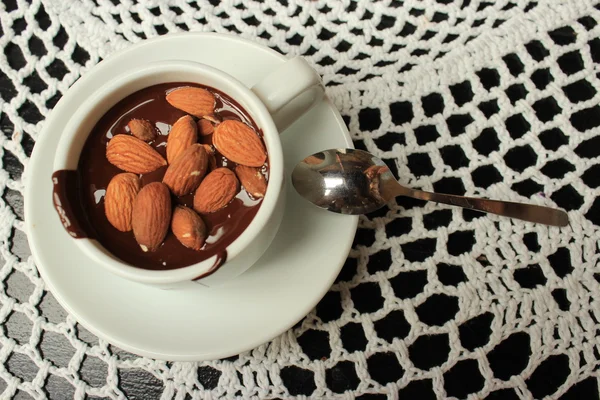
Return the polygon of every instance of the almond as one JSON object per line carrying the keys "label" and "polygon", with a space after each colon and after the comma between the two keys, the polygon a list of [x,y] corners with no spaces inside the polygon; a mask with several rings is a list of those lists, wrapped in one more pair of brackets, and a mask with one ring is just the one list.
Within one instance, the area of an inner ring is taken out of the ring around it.
{"label": "almond", "polygon": [[199,134],[205,136],[213,134],[214,130],[214,126],[213,125],[209,120],[205,119],[199,119],[197,123],[198,130]]}
{"label": "almond", "polygon": [[217,168],[206,176],[196,191],[194,197],[194,209],[200,213],[211,213],[217,211],[230,203],[239,191],[239,184],[238,180],[233,172],[226,168]]}
{"label": "almond", "polygon": [[151,172],[167,164],[163,157],[149,145],[136,137],[121,134],[113,137],[109,142],[106,149],[106,157],[109,162],[122,170],[138,174],[143,174]]}
{"label": "almond", "polygon": [[214,155],[215,154],[215,150],[213,146],[208,144],[204,144],[202,145],[207,153],[207,154],[212,155],[210,154]]}
{"label": "almond", "polygon": [[203,146],[205,149],[207,153],[208,157],[208,170],[211,171],[215,170],[217,168],[216,159],[216,153],[214,149],[211,145],[205,144]]}
{"label": "almond", "polygon": [[158,182],[154,182],[148,184],[141,189],[136,198],[133,204],[132,223],[133,232],[136,240],[144,252],[157,250],[163,241],[167,233],[171,219],[171,196],[168,187],[162,183]]}
{"label": "almond", "polygon": [[168,135],[166,152],[167,154],[167,161],[171,163],[186,149],[193,144],[197,142],[197,129],[196,124],[192,117],[188,115],[185,115],[177,120],[173,125]]}
{"label": "almond", "polygon": [[186,247],[196,250],[200,250],[204,244],[207,234],[207,229],[205,224],[201,217],[193,210],[187,207],[181,206],[177,206],[173,212],[173,217],[171,223],[171,230],[180,243]]}
{"label": "almond", "polygon": [[201,118],[206,115],[210,115],[214,112],[215,104],[215,99],[214,95],[205,89],[194,87],[183,87],[171,91],[166,97],[167,102],[174,107],[194,116]]}
{"label": "almond", "polygon": [[136,119],[131,119],[127,125],[132,135],[136,137],[141,140],[148,142],[154,140],[156,136],[156,130],[154,126],[150,122],[146,120]]}
{"label": "almond", "polygon": [[122,232],[126,232],[132,230],[132,213],[134,201],[141,187],[140,180],[138,176],[132,173],[121,173],[114,176],[109,183],[107,187],[104,199],[105,215],[113,227]]}
{"label": "almond", "polygon": [[235,170],[235,172],[241,184],[248,193],[254,198],[260,198],[264,197],[266,191],[267,185],[266,179],[258,168],[243,166],[245,165],[238,165]]}
{"label": "almond", "polygon": [[238,164],[254,167],[261,167],[265,162],[267,157],[265,148],[258,134],[249,126],[239,121],[233,120],[226,120],[217,126],[213,135],[213,144],[225,157]]}
{"label": "almond", "polygon": [[168,167],[163,178],[163,183],[177,196],[182,196],[193,192],[198,186],[206,174],[208,165],[208,156],[204,147],[200,144],[192,144],[173,162]]}

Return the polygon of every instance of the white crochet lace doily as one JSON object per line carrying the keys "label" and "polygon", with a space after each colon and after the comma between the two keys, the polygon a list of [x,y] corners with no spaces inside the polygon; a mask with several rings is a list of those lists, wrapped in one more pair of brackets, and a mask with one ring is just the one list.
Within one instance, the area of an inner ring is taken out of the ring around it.
{"label": "white crochet lace doily", "polygon": [[[600,94],[600,7],[592,0],[394,0],[372,1],[326,0],[313,1],[123,0],[4,0],[0,7],[0,153],[3,167],[0,171],[0,228],[2,268],[0,272],[0,384],[3,398],[141,398],[145,399],[264,398],[467,398],[598,398],[600,292],[598,257],[600,214]],[[424,189],[557,206],[569,211],[570,226],[562,229],[523,223],[434,204],[400,199],[380,212],[361,218],[354,247],[336,283],[314,311],[293,329],[257,349],[226,360],[201,363],[170,363],[134,356],[93,337],[60,309],[40,278],[26,245],[22,211],[23,171],[47,114],[73,83],[106,56],[146,37],[189,30],[235,33],[291,55],[304,55],[323,77],[329,94],[346,120],[355,143],[386,160],[403,183]]]}

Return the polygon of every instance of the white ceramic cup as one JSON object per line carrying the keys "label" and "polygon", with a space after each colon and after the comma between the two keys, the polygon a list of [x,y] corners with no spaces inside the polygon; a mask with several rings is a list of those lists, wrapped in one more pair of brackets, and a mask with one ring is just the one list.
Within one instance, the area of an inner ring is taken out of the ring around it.
{"label": "white ceramic cup", "polygon": [[324,93],[320,78],[304,59],[298,57],[289,60],[270,73],[260,82],[250,89],[233,77],[219,70],[200,63],[184,61],[166,61],[154,63],[116,77],[99,91],[92,94],[74,113],[61,136],[54,159],[54,170],[76,170],[81,152],[91,130],[103,115],[120,100],[137,91],[157,84],[173,82],[191,82],[205,85],[220,90],[238,102],[252,118],[262,131],[269,158],[269,179],[266,193],[259,210],[244,232],[226,248],[227,260],[217,271],[199,280],[195,279],[205,274],[215,265],[217,256],[186,267],[170,270],[148,270],[129,265],[111,254],[97,240],[85,238],[74,238],[79,248],[95,262],[113,273],[130,280],[170,289],[201,283],[207,286],[215,286],[239,275],[252,266],[268,248],[280,225],[285,202],[283,154],[279,134],[321,99]]}

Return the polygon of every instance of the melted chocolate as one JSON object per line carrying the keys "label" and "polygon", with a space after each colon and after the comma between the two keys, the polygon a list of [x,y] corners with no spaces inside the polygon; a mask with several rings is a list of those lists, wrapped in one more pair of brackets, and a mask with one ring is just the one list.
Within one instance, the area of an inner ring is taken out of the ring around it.
{"label": "melted chocolate", "polygon": [[53,173],[52,177],[53,185],[53,203],[64,227],[71,236],[75,238],[85,238],[90,236],[93,232],[90,227],[88,219],[80,201],[79,178],[77,171],[71,170],[61,170]]}
{"label": "melted chocolate", "polygon": [[[104,212],[104,196],[106,188],[112,177],[122,171],[108,162],[105,155],[107,143],[114,135],[128,133],[127,123],[134,118],[148,120],[156,126],[159,134],[150,144],[166,159],[166,140],[172,124],[186,113],[167,104],[166,93],[178,87],[187,86],[204,87],[216,95],[216,112],[223,120],[232,119],[241,120],[254,128],[260,134],[260,130],[240,105],[223,93],[212,88],[190,83],[167,83],[153,86],[139,91],[125,98],[110,109],[93,128],[83,148],[77,171],[58,171],[54,173],[55,185],[54,190],[55,206],[66,228],[72,236],[95,238],[112,254],[131,265],[146,269],[159,270],[181,268],[218,255],[215,264],[207,273],[197,279],[211,274],[219,268],[226,259],[226,247],[244,231],[256,214],[261,204],[261,199],[254,200],[242,189],[230,204],[215,213],[201,215],[210,233],[202,250],[196,251],[186,248],[169,232],[161,246],[154,252],[144,253],[135,240],[132,232],[120,232],[109,224]],[[163,167],[155,171],[141,176],[142,186],[162,179],[167,167]],[[172,196],[172,203],[193,207],[193,194],[180,197]],[[237,165],[217,152],[215,156],[218,165],[233,169]],[[199,143],[212,144],[211,136],[198,135]],[[262,169],[268,179],[268,164]],[[68,227],[65,221],[70,222]]]}
{"label": "melted chocolate", "polygon": [[208,276],[213,274],[215,272],[226,262],[227,258],[227,252],[225,251],[221,251],[223,252],[217,253],[217,257],[213,265],[209,270],[197,277],[193,279],[193,281],[197,281]]}

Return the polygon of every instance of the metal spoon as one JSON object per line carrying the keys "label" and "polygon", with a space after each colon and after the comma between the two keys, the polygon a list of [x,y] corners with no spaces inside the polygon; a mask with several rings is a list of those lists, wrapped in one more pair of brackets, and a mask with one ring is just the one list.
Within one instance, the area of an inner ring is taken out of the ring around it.
{"label": "metal spoon", "polygon": [[296,165],[292,173],[292,184],[301,196],[320,207],[337,213],[357,215],[372,212],[382,207],[392,199],[398,196],[406,196],[418,199],[437,202],[533,222],[556,226],[568,226],[568,216],[564,211],[542,206],[427,192],[402,186],[394,177],[384,162],[366,151],[350,149],[330,149],[311,155]]}

